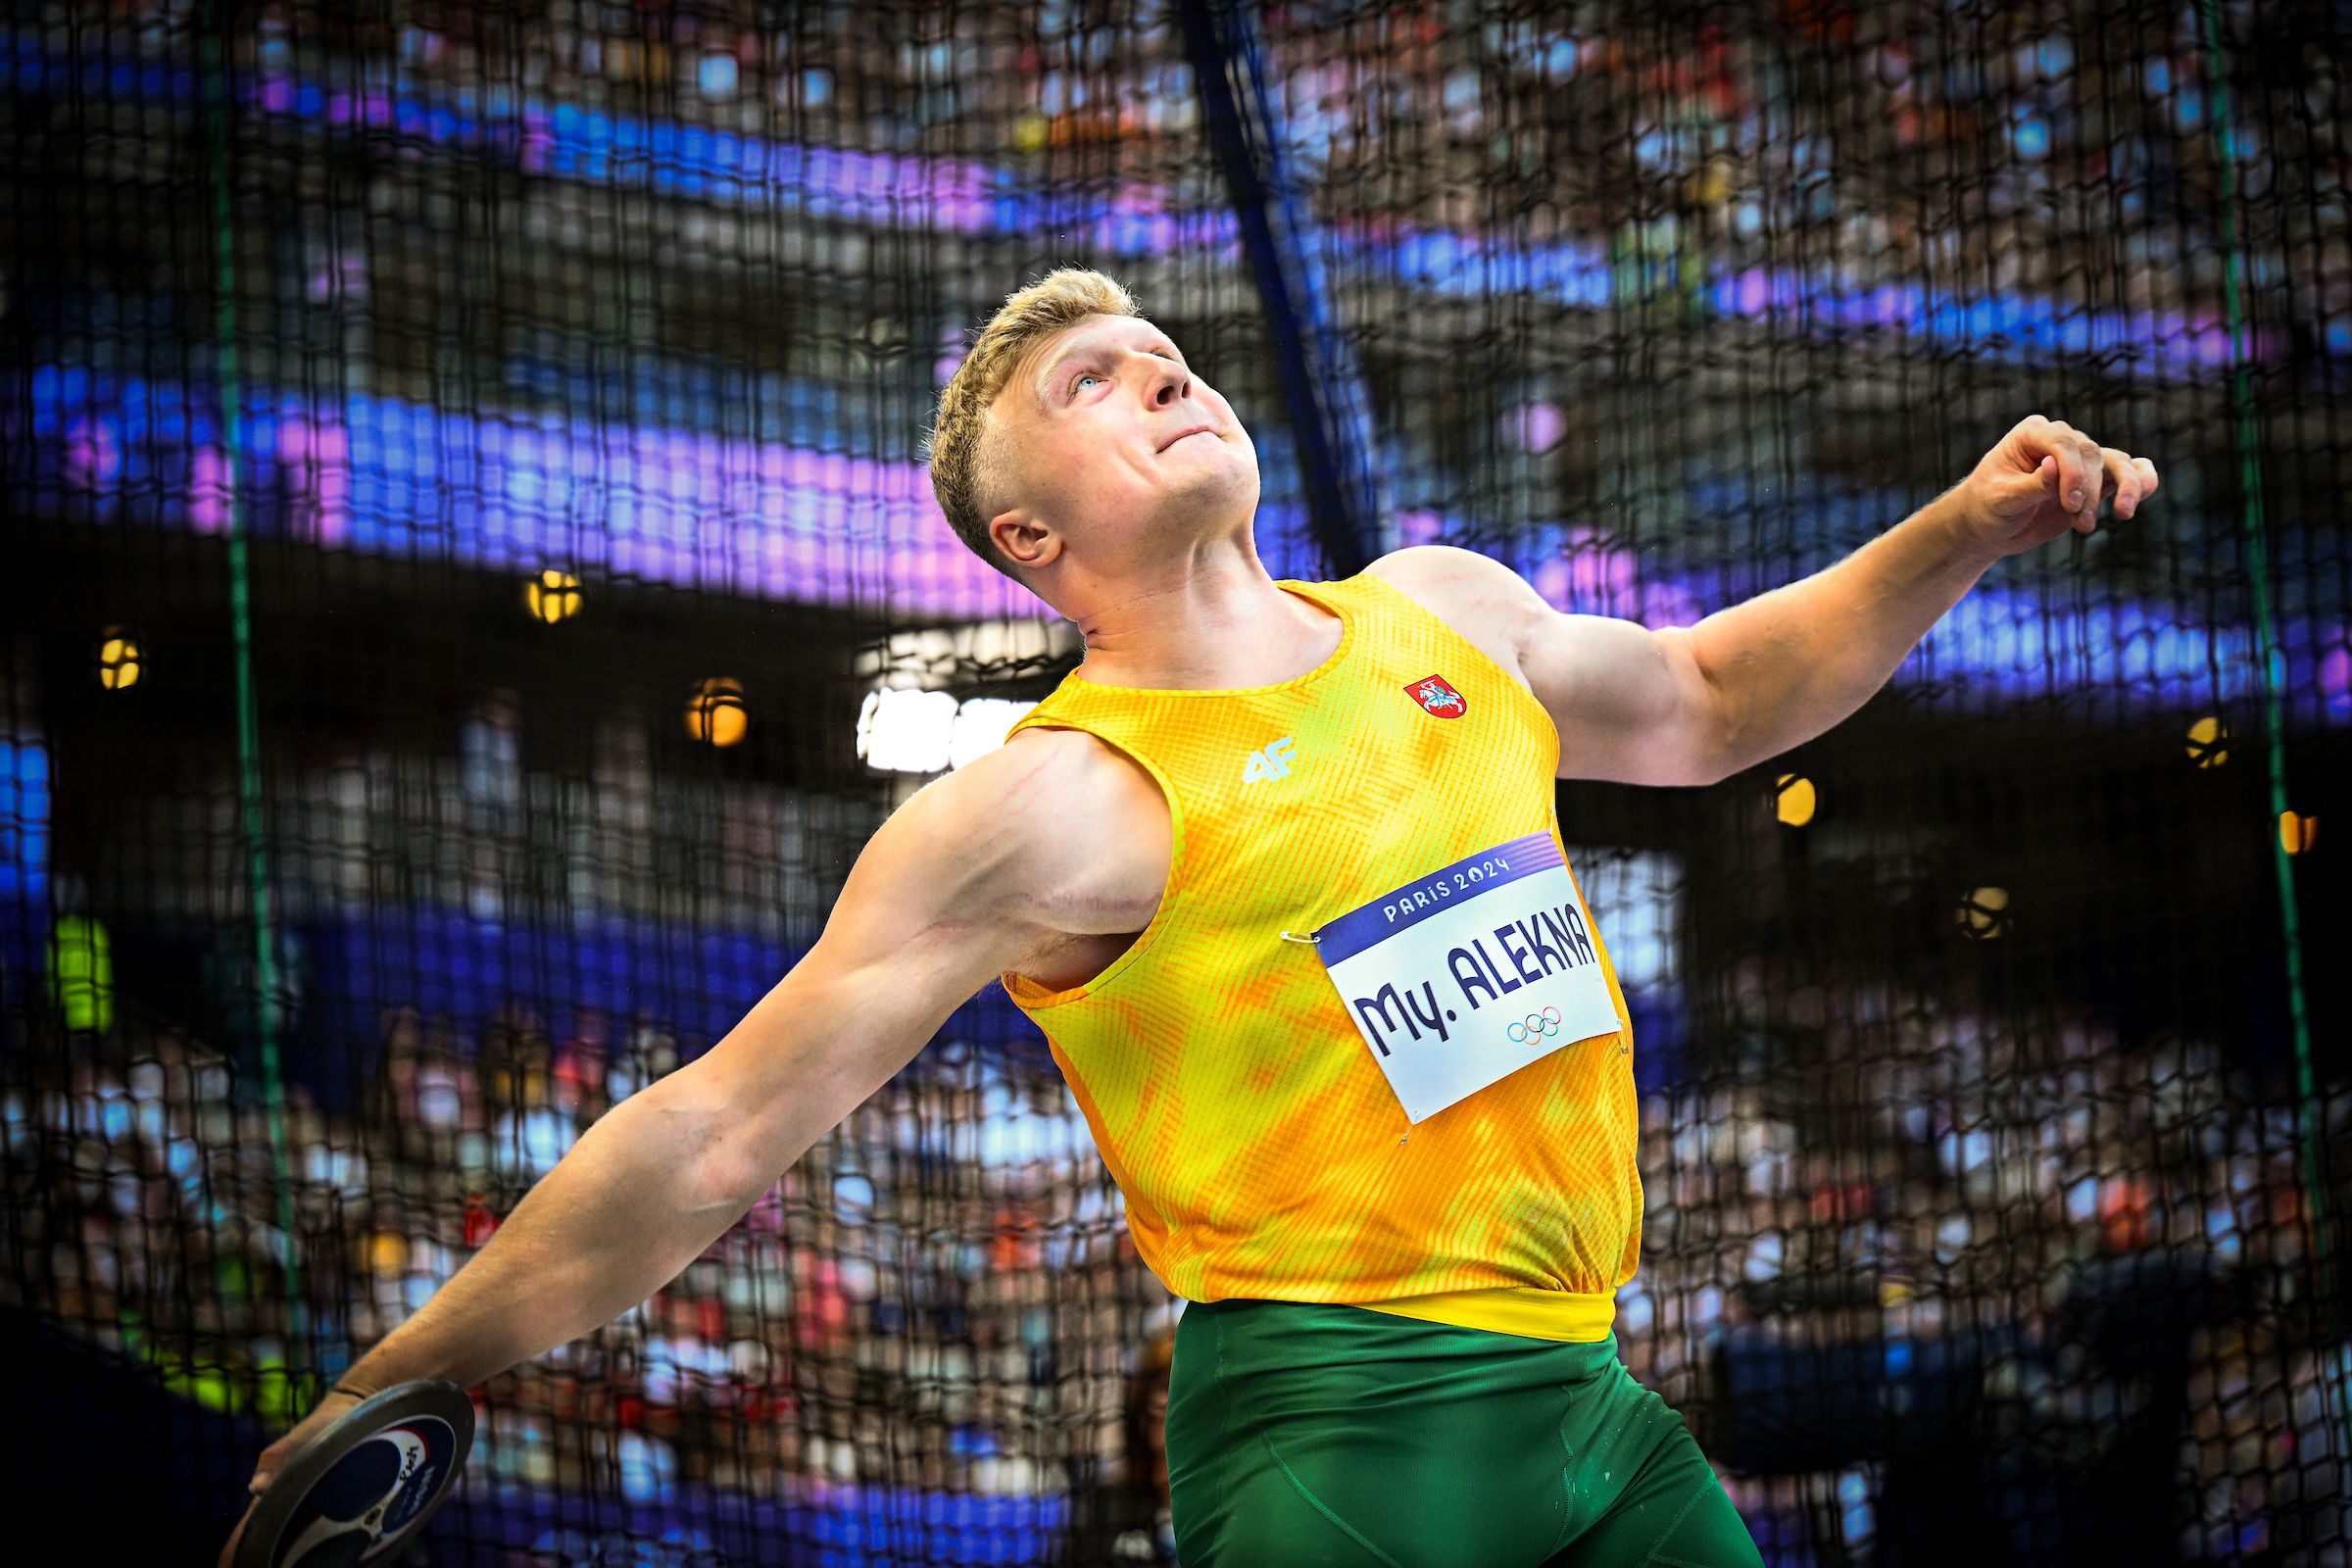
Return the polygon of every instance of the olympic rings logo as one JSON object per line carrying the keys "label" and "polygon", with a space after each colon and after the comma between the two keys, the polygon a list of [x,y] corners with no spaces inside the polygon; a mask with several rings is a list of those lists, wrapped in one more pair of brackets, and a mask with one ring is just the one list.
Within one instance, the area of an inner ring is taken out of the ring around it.
{"label": "olympic rings logo", "polygon": [[1546,1006],[1538,1014],[1530,1014],[1524,1022],[1515,1022],[1508,1026],[1506,1034],[1511,1043],[1518,1044],[1538,1038],[1552,1038],[1560,1032],[1561,1015],[1555,1007]]}

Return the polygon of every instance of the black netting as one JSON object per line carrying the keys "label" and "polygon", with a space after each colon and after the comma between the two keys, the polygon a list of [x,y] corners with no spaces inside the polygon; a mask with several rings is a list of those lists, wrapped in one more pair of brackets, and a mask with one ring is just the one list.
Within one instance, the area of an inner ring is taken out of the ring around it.
{"label": "black netting", "polygon": [[[1186,29],[1174,3],[808,4],[573,1],[200,7],[165,2],[21,6],[1,33],[0,1004],[12,1463],[123,1560],[192,1560],[226,1535],[257,1449],[444,1283],[599,1114],[715,1041],[808,950],[866,836],[924,779],[985,748],[1079,660],[1076,629],[966,552],[932,506],[922,446],[939,387],[1003,296],[1053,264],[1113,272],[1249,423],[1265,476],[1257,547],[1272,576],[1343,576],[1387,548],[1449,542],[1507,561],[1560,609],[1678,627],[1834,564],[1951,485],[2022,416],[2040,411],[2159,463],[2164,490],[2140,514],[1997,564],[1851,720],[1712,789],[1562,784],[1559,822],[1635,1010],[1647,1224],[1616,1330],[1626,1363],[1690,1418],[1772,1563],[2347,1560],[2346,1161],[2344,778],[2352,707],[2346,58],[2352,13],[2320,4],[1272,5]],[[1035,1030],[992,989],[666,1289],[591,1336],[489,1379],[464,1488],[410,1562],[1108,1562],[1153,1534],[1140,1412],[1173,1303],[1138,1261],[1113,1189]],[[1230,140],[1193,62],[1221,49]]]}

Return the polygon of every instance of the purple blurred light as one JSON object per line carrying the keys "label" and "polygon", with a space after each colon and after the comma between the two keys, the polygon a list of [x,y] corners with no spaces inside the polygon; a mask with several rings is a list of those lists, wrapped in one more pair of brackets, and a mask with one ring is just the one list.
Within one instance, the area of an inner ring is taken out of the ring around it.
{"label": "purple blurred light", "polygon": [[[356,396],[329,406],[256,394],[243,422],[249,447],[244,482],[271,529],[333,548],[527,572],[551,566],[729,594],[856,607],[897,617],[956,619],[1041,617],[1055,612],[971,555],[943,519],[921,464],[887,463],[688,430],[600,425],[581,417],[450,414],[408,402]],[[2071,578],[2052,573],[2045,582],[1979,584],[1897,668],[1896,682],[1934,681],[1953,703],[1984,708],[2021,697],[2070,696],[2098,717],[2157,703],[2204,705],[2251,696],[2259,665],[2249,625],[2203,625],[2182,609],[2126,600],[2080,603]],[[190,406],[187,389],[45,367],[31,374],[24,439],[8,444],[6,477],[37,508],[97,521],[139,520],[216,533],[226,525],[227,481],[214,417]],[[1494,551],[1558,610],[1683,627],[1759,588],[1722,568],[1647,569],[1633,549],[1588,523],[1535,525]],[[2282,622],[2290,715],[2335,724],[2352,718],[2352,641],[2342,623],[2306,615]],[[1275,576],[1312,577],[1318,569],[1296,505],[1265,503],[1257,515],[1259,554]],[[1851,499],[1825,526],[1891,525],[1908,503],[1894,495]],[[1396,518],[1399,546],[1467,536],[1460,520],[1413,510]]]}

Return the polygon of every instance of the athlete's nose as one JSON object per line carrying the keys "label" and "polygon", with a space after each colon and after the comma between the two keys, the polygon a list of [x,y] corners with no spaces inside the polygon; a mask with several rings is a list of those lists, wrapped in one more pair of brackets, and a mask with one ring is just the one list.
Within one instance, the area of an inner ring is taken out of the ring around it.
{"label": "athlete's nose", "polygon": [[1153,378],[1151,395],[1153,406],[1162,409],[1170,407],[1178,400],[1190,397],[1192,390],[1189,376],[1173,366]]}

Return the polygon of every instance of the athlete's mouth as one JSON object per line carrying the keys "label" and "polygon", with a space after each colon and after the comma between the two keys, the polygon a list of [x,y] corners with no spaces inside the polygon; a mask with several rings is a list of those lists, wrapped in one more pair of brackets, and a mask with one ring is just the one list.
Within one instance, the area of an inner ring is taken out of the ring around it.
{"label": "athlete's mouth", "polygon": [[1203,433],[1215,434],[1215,426],[1203,424],[1184,430],[1160,445],[1156,450],[1163,453],[1179,441],[1192,435]]}

